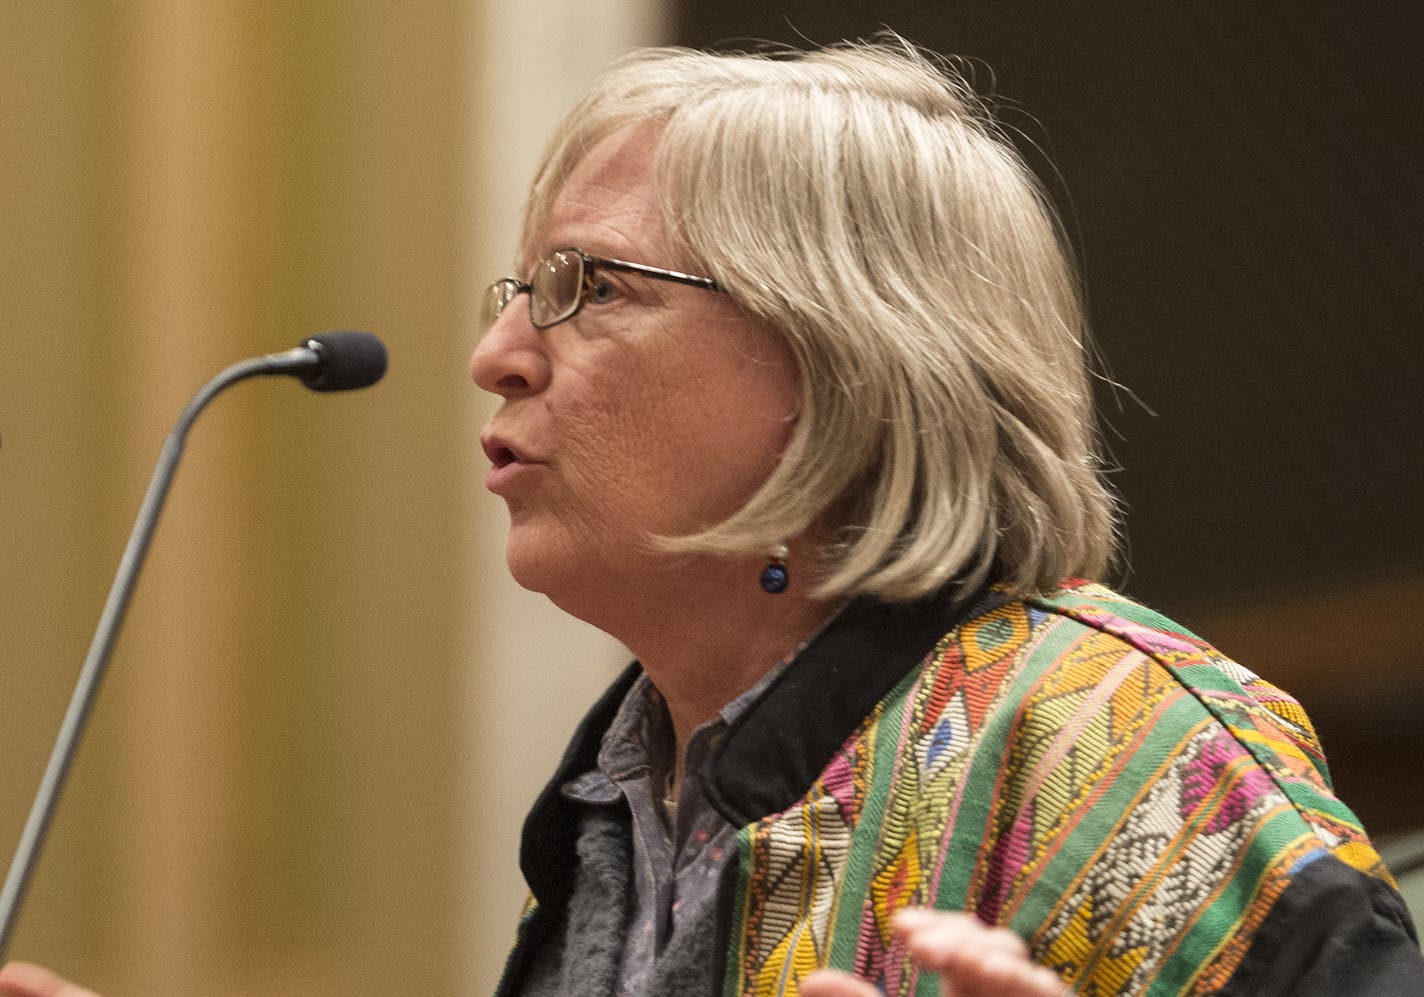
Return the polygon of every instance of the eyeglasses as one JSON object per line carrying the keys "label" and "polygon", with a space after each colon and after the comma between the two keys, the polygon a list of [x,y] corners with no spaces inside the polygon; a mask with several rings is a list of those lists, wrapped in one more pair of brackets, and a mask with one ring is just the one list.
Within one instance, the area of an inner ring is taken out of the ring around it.
{"label": "eyeglasses", "polygon": [[714,291],[723,291],[713,279],[619,260],[592,256],[573,247],[552,251],[536,263],[527,282],[508,277],[494,281],[487,290],[482,314],[483,328],[488,329],[517,295],[527,292],[530,296],[530,323],[537,329],[545,329],[574,317],[586,302],[605,303],[614,289],[612,284],[596,276],[599,269],[632,273]]}

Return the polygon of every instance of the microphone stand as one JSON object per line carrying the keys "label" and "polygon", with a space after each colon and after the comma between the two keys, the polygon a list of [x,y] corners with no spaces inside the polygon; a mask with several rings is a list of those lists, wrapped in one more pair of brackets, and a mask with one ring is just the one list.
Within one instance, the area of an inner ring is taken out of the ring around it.
{"label": "microphone stand", "polygon": [[4,961],[19,908],[24,898],[60,792],[93,705],[182,451],[189,430],[199,413],[220,391],[240,380],[259,375],[299,373],[322,363],[313,350],[299,347],[281,354],[272,354],[239,362],[218,374],[191,399],[168,436],[131,533],[15,853],[0,898],[0,962]]}

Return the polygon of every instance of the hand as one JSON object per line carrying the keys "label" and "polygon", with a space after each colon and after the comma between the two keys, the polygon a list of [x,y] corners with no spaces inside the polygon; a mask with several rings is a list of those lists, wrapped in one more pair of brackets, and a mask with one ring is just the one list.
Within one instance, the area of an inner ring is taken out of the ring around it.
{"label": "hand", "polygon": [[[893,930],[904,942],[913,960],[922,968],[940,973],[942,997],[1063,997],[1071,992],[1052,970],[1031,963],[1024,941],[1007,929],[987,927],[970,914],[907,908],[894,914]],[[841,971],[820,970],[803,979],[799,992],[805,997],[881,997],[875,986]]]}
{"label": "hand", "polygon": [[33,964],[21,962],[13,962],[0,969],[0,997],[99,997],[91,991],[68,982],[48,970]]}

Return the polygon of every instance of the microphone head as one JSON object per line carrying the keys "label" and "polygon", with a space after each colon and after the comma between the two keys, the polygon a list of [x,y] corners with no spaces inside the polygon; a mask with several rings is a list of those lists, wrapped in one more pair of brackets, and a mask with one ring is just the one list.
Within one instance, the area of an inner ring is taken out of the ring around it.
{"label": "microphone head", "polygon": [[312,369],[301,376],[302,382],[314,391],[338,391],[366,387],[379,381],[384,375],[387,365],[387,352],[381,340],[371,333],[360,331],[339,331],[322,333],[311,337],[302,345],[314,352],[320,362]]}

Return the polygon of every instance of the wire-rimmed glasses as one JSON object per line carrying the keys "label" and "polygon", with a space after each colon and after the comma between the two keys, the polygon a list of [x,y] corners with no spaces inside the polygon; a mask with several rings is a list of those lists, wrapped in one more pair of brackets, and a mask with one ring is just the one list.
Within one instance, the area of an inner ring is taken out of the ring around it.
{"label": "wire-rimmed glasses", "polygon": [[529,318],[535,329],[545,329],[572,318],[588,300],[599,304],[602,296],[611,292],[612,286],[598,280],[597,271],[601,269],[632,273],[714,291],[722,290],[713,279],[621,260],[593,256],[577,248],[570,247],[552,251],[535,263],[527,282],[509,276],[495,281],[487,289],[482,315],[483,329],[488,329],[515,297],[522,293],[530,294]]}

